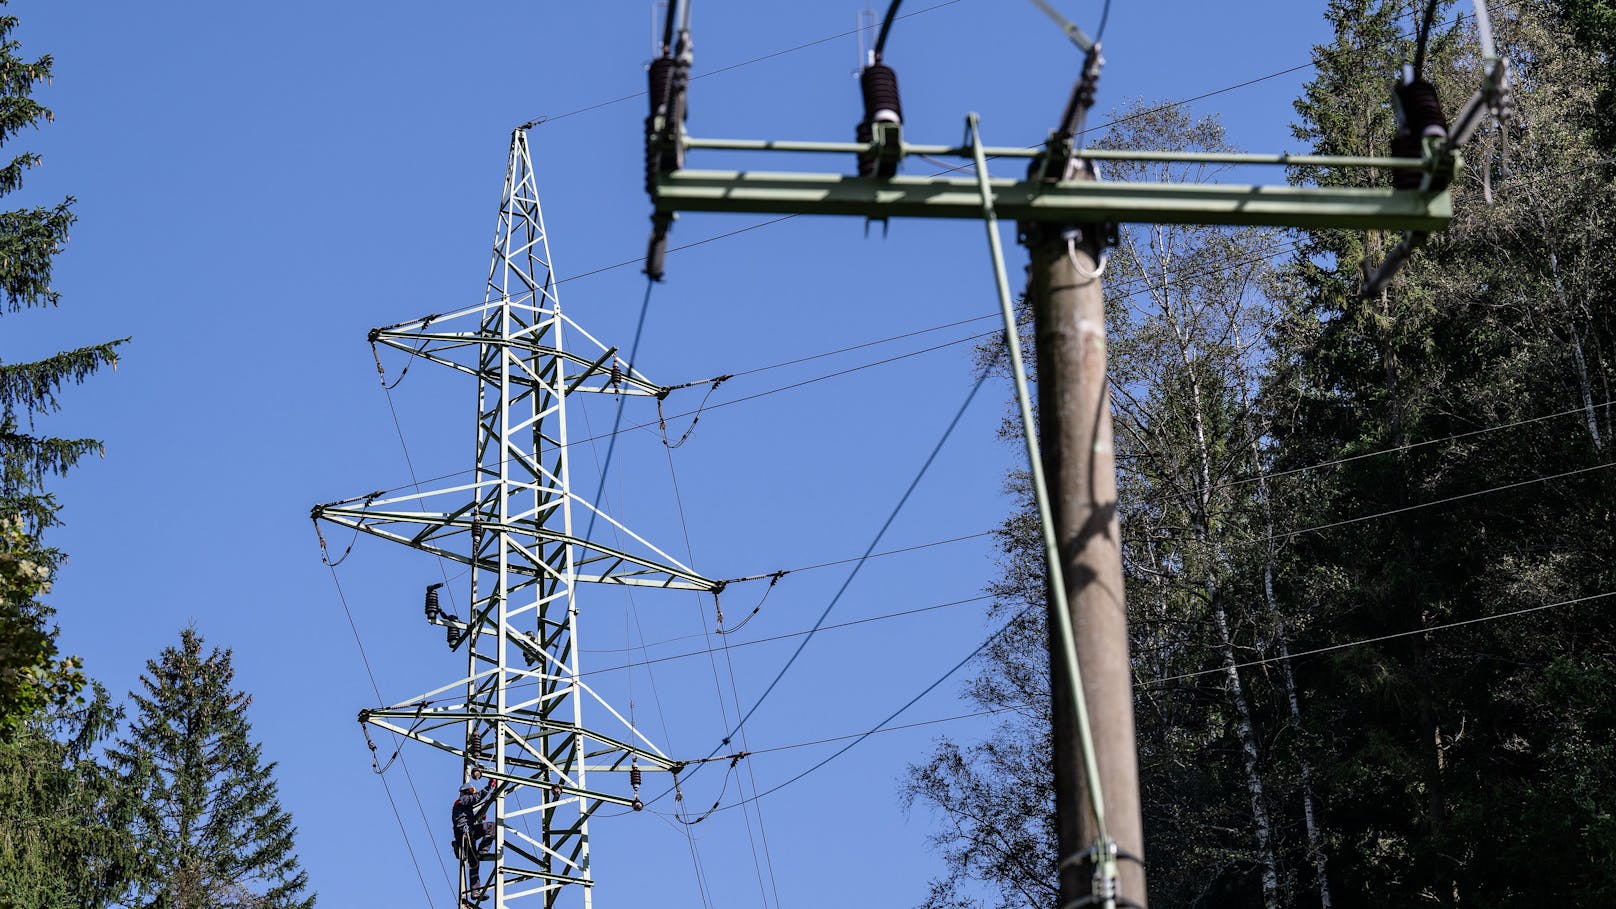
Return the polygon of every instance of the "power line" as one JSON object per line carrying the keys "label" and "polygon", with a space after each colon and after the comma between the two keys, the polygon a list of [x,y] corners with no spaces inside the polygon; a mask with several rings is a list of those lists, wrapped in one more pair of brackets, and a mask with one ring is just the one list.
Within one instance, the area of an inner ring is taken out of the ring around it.
{"label": "power line", "polygon": [[[915,615],[951,607],[984,601],[994,598],[990,593],[977,596],[877,615],[818,627],[819,632],[835,630]],[[685,659],[710,654],[723,648],[710,647],[703,649],[645,659],[640,661],[587,671],[579,674],[586,676],[628,670],[642,666]],[[797,638],[813,633],[811,628],[728,644],[731,649]]]}
{"label": "power line", "polygon": [[753,705],[708,756],[715,754],[730,742],[731,738],[739,732],[767,699],[839,602],[883,537],[899,515],[949,439],[990,374],[985,369],[973,385],[941,436],[904,492],[866,549],[865,557],[858,560],[837,592],[831,599],[803,640]]}
{"label": "power line", "polygon": [[[1609,591],[1510,611],[1440,624],[1427,628],[1415,629],[1332,645],[1328,645],[1292,653],[1288,656],[1270,657],[1235,664],[1233,668],[1237,669],[1254,667],[1288,659],[1294,659],[1363,646],[1406,637],[1446,630],[1568,606],[1616,596],[1616,591]],[[1226,672],[1229,667],[1219,667],[1155,680],[1155,685]]]}
{"label": "power line", "polygon": [[[992,639],[1008,627],[1008,622],[992,635],[975,651],[883,721],[864,731],[825,737],[749,751],[745,757],[791,750],[853,739],[848,745],[792,777],[754,797],[759,798],[769,795],[807,776],[873,735],[924,727],[1030,709],[1027,704],[988,709],[895,726],[886,725],[939,685],[981,652]],[[1314,648],[1281,656],[1264,658],[1237,663],[1233,668],[1242,669],[1364,646],[1406,637],[1437,632],[1615,597],[1616,591],[1608,591],[1484,616]],[[1227,666],[1156,679],[1151,684],[1156,685],[1227,672]],[[744,804],[740,801],[715,809],[721,811]],[[1028,607],[1012,618],[1012,622],[1035,607]],[[719,756],[720,761],[734,756]]]}
{"label": "power line", "polygon": [[[676,446],[670,443],[663,429],[662,439],[678,516],[685,543],[687,557],[692,564],[696,561],[676,469],[673,450]],[[770,885],[774,895],[776,909],[780,909],[780,899],[772,855],[768,847],[765,823],[761,807],[754,806],[767,864]],[[764,890],[763,870],[758,860],[758,848],[752,832],[751,815],[742,812],[764,909],[768,907],[768,892]],[[741,701],[727,637],[721,637],[725,659],[729,669],[730,691],[738,717],[741,710]],[[716,657],[710,654],[709,660],[719,701],[721,719],[726,728],[728,724],[728,713],[723,701],[723,687],[718,672]],[[698,603],[698,614],[701,620],[703,635],[712,651],[705,613]],[[752,781],[753,793],[757,791],[755,775],[749,766],[747,772]],[[742,749],[750,747],[744,729],[741,734]],[[741,793],[745,794],[745,781],[738,781]],[[687,824],[683,827],[689,834],[692,828]],[[695,594],[699,602],[701,594]],[[724,634],[721,626],[718,633]]]}
{"label": "power line", "polygon": [[[812,40],[790,47],[693,75],[692,80],[718,75],[851,36],[868,30],[874,26],[862,26],[854,29]],[[646,96],[646,90],[595,103],[556,115],[540,116],[529,122],[546,124]],[[962,0],[946,0],[896,17],[902,19],[916,16],[962,2]]]}
{"label": "power line", "polygon": [[1541,422],[1609,407],[1614,401],[1606,401],[1586,407],[1580,406],[1548,414],[1480,428],[1451,435],[1338,458],[1290,469],[1256,474],[1216,484],[1211,488],[1218,489],[1241,485],[1266,479],[1274,479],[1394,453],[1402,452]]}
{"label": "power line", "polygon": [[[1019,612],[991,634],[971,652],[900,707],[869,729],[851,736],[851,740],[841,748],[788,779],[752,797],[750,801],[756,801],[776,792],[798,781],[822,768],[881,730],[941,685],[972,660],[982,653],[993,641],[1023,615],[1035,608],[1030,606]],[[729,805],[709,810],[707,815],[747,804],[747,800],[740,800]]]}
{"label": "power line", "polygon": [[[1603,464],[1481,489],[1439,499],[1285,532],[1269,536],[1255,537],[1233,542],[1229,545],[1247,545],[1255,543],[1286,539],[1308,533],[1317,532],[1426,508],[1447,504],[1488,494],[1557,480],[1615,466],[1616,461]],[[906,616],[950,606],[990,599],[992,595],[982,595],[976,597],[880,615],[830,626],[816,626],[817,630],[829,630]],[[812,634],[814,629],[792,632],[731,645],[736,647],[769,642]],[[659,657],[645,662],[666,662],[710,653],[710,649]],[[591,671],[600,673],[620,671],[636,663]]]}
{"label": "power line", "polygon": [[1322,531],[1454,502],[1502,491],[1548,482],[1616,466],[1616,461],[1529,479],[1459,494],[1435,500],[1409,505],[1314,526],[1237,541],[1231,545],[1247,545],[1255,543],[1289,539],[1304,534]]}
{"label": "power line", "polygon": [[[364,666],[379,704],[383,702],[380,690],[354,618],[341,586],[334,566],[328,565],[341,604],[351,629]],[[429,905],[435,906],[405,826],[384,775],[376,774],[381,780],[411,860]],[[417,792],[416,797],[419,805],[419,797]],[[410,784],[413,792],[413,780]]]}
{"label": "power line", "polygon": [[[873,361],[792,383],[767,389],[751,395],[661,417],[658,421],[649,421],[614,430],[614,432],[629,432],[658,426],[660,422],[698,415],[704,411],[765,397],[883,365],[998,335],[1002,330],[996,329],[966,336],[944,343]],[[726,380],[825,358],[856,350],[989,319],[999,319],[1000,313],[992,312],[910,331],[829,351],[825,351],[725,374]],[[1301,243],[1299,239],[1277,244],[1271,251],[1258,256],[1223,264],[1189,274],[1184,278],[1191,279],[1214,274],[1227,268],[1258,263],[1293,251]],[[1149,292],[1151,288],[1146,285],[1109,299],[1118,303]],[[427,478],[427,483],[472,473],[475,469],[462,469]],[[682,382],[678,387],[693,387],[710,384],[715,379]],[[388,494],[407,488],[410,484],[402,484],[383,490]],[[611,434],[605,433],[579,440],[593,442]],[[1135,287],[1137,283],[1114,285],[1121,288]]]}

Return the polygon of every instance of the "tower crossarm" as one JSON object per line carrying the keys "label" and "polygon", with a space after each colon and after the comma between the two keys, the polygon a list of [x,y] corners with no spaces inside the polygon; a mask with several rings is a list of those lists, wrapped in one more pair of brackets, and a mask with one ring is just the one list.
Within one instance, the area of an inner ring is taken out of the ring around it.
{"label": "tower crossarm", "polygon": [[[571,318],[561,317],[574,334],[583,338],[586,345],[579,351],[564,350],[544,342],[555,322],[552,312],[533,312],[533,331],[509,336],[494,332],[482,321],[485,307],[477,306],[447,315],[431,315],[409,322],[373,329],[369,337],[372,344],[397,350],[486,381],[498,382],[501,374],[482,357],[489,350],[501,350],[549,365],[561,361],[580,370],[568,374],[564,394],[583,392],[651,397],[664,397],[671,388],[656,383],[620,359],[618,347],[605,345],[577,327]],[[551,387],[554,383],[554,376],[527,377],[518,372],[507,377],[516,385]]]}
{"label": "tower crossarm", "polygon": [[[332,524],[432,553],[453,561],[495,572],[500,569],[496,556],[477,551],[474,537],[494,533],[522,534],[536,541],[539,547],[549,544],[571,545],[577,551],[573,581],[716,592],[723,590],[724,582],[705,577],[671,559],[639,555],[544,526],[536,520],[492,521],[479,518],[473,509],[444,513],[332,504],[316,508],[316,517]],[[540,576],[555,575],[556,568],[536,551],[512,548],[518,559],[504,566],[513,573]]]}

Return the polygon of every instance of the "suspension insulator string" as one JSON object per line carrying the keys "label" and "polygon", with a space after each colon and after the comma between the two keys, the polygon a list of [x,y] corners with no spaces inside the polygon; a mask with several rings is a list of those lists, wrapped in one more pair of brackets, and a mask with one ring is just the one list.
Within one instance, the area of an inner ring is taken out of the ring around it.
{"label": "suspension insulator string", "polygon": [[[723,627],[723,617],[721,608],[718,612],[718,626],[715,633],[722,635],[727,635],[740,631],[754,617],[758,614],[776,585],[789,571],[781,570],[769,575],[770,581],[759,601],[749,613],[733,627],[727,629]],[[715,593],[715,607],[719,599]]]}

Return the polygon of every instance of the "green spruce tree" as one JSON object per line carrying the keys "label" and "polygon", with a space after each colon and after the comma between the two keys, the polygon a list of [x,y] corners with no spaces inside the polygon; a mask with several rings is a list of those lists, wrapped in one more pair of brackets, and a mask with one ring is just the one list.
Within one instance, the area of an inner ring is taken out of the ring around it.
{"label": "green spruce tree", "polygon": [[[41,544],[39,532],[56,522],[57,504],[42,487],[47,476],[63,474],[85,455],[102,449],[98,440],[59,438],[37,431],[36,418],[57,410],[64,385],[79,383],[102,368],[114,365],[122,340],[65,351],[39,361],[8,363],[0,351],[0,515],[5,516],[4,545],[0,547],[0,596],[0,728],[16,726],[20,719],[77,690],[83,681],[76,660],[58,660],[48,606],[36,599],[61,561],[61,554]],[[57,307],[59,295],[51,286],[54,257],[62,250],[74,219],[71,197],[50,204],[0,211],[0,313],[14,316],[24,309]],[[52,112],[32,96],[36,87],[50,78],[52,58],[25,59],[13,35],[18,19],[0,15],[0,147],[9,147],[18,134],[50,120]],[[0,167],[0,197],[19,192],[26,172],[42,163],[38,154],[21,150]]]}
{"label": "green spruce tree", "polygon": [[154,909],[287,909],[314,905],[314,895],[306,893],[308,880],[294,852],[294,828],[291,816],[279,806],[273,764],[262,761],[262,745],[252,743],[246,713],[252,696],[234,689],[230,650],[204,652],[204,642],[194,628],[186,628],[177,647],[166,648],[141,677],[143,691],[130,694],[136,714],[127,734],[111,752],[116,765],[141,793],[141,804],[132,823],[147,865],[147,882],[135,888],[125,902]]}
{"label": "green spruce tree", "polygon": [[[1277,585],[1300,648],[1342,648],[1295,665],[1309,729],[1297,740],[1319,772],[1321,823],[1333,840],[1329,876],[1343,904],[1610,906],[1612,899],[1611,749],[1616,626],[1595,602],[1494,621],[1501,614],[1613,592],[1610,457],[1612,164],[1596,145],[1599,59],[1585,51],[1539,2],[1493,11],[1500,49],[1514,61],[1520,125],[1484,130],[1466,151],[1467,167],[1454,189],[1456,218],[1383,292],[1365,300],[1356,294],[1362,267],[1374,267],[1395,237],[1339,231],[1314,232],[1291,268],[1295,291],[1275,339],[1275,374],[1267,385],[1272,467],[1281,472],[1346,457],[1330,470],[1305,469],[1275,481],[1273,503],[1285,526],[1315,526],[1379,515],[1281,541]],[[1363,153],[1385,145],[1392,127],[1381,98],[1396,66],[1411,57],[1406,35],[1423,3],[1339,0],[1327,12],[1335,34],[1300,102],[1298,132],[1319,153]],[[1475,36],[1466,21],[1434,33],[1427,70],[1452,111],[1479,80]],[[1540,857],[1529,876],[1499,858],[1521,847]],[[1346,174],[1299,174],[1318,183],[1342,183]],[[1440,21],[1468,8],[1444,5]]]}
{"label": "green spruce tree", "polygon": [[135,807],[135,796],[100,756],[101,744],[112,733],[121,714],[98,684],[83,704],[39,713],[0,743],[0,906],[33,909],[99,909],[110,906],[132,883],[141,866],[139,847],[130,829]]}

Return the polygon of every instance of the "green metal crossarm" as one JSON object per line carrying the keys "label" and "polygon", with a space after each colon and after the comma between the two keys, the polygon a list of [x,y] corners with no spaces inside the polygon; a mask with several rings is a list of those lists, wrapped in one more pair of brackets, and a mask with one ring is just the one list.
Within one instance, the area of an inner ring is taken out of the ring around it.
{"label": "green metal crossarm", "polygon": [[[993,178],[994,207],[1000,217],[1022,221],[1062,223],[1148,223],[1399,230],[1430,232],[1443,229],[1453,216],[1449,192],[1428,193],[1384,188],[1358,188],[1149,183],[1068,182],[1049,184]],[[658,176],[652,196],[657,213],[692,211],[774,214],[854,215],[872,218],[909,217],[981,219],[983,199],[976,179],[906,177],[862,178],[835,174],[684,170]]]}
{"label": "green metal crossarm", "polygon": [[[1084,148],[1073,150],[1073,156],[1084,160],[1247,165],[1274,165],[1330,168],[1424,169],[1430,166],[1426,159],[1380,156],[1301,155],[1228,152],[1190,152]],[[726,151],[770,151],[804,153],[822,153],[851,156],[879,149],[880,142],[865,143],[688,138],[683,141],[687,148]],[[903,143],[902,155],[970,158],[973,154],[972,146],[923,145]],[[1033,158],[1045,153],[1044,145],[1027,147],[983,147],[987,158]]]}

